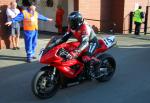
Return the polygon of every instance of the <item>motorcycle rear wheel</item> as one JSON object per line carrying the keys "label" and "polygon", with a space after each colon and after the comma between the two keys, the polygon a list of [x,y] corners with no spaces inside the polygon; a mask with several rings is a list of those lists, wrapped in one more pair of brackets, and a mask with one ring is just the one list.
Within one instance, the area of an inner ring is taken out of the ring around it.
{"label": "motorcycle rear wheel", "polygon": [[115,60],[111,55],[107,54],[103,54],[97,57],[99,60],[100,58],[101,64],[100,68],[97,69],[99,69],[105,68],[106,69],[104,74],[100,73],[101,76],[95,79],[100,82],[105,82],[110,80],[113,76],[115,72],[116,68],[116,64]]}
{"label": "motorcycle rear wheel", "polygon": [[[50,79],[52,75],[52,72],[50,67],[49,69],[51,70],[46,69],[42,69],[36,73],[32,81],[32,91],[35,96],[41,99],[45,99],[50,98],[55,95],[59,87],[58,81],[58,77],[56,76],[54,76],[54,80],[52,80]],[[45,66],[44,68],[46,68]]]}

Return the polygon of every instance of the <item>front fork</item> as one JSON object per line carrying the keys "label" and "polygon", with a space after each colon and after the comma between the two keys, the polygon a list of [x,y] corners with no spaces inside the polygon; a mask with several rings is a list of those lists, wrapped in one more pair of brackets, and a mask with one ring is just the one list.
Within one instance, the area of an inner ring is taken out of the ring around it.
{"label": "front fork", "polygon": [[54,67],[52,74],[50,79],[52,80],[50,81],[53,81],[56,74],[56,68]]}

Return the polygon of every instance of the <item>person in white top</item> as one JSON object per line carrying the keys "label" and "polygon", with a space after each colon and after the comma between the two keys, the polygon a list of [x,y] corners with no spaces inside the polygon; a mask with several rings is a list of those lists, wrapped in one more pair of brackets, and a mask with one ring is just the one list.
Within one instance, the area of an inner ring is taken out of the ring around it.
{"label": "person in white top", "polygon": [[[11,31],[10,36],[10,42],[12,42],[13,48],[13,50],[15,50],[19,49],[19,44],[20,30],[20,25],[18,21],[17,23],[13,23],[10,28],[10,33]],[[20,12],[18,8],[17,10],[17,3],[15,2],[11,2],[6,11],[8,21],[11,21],[11,19],[16,17]]]}

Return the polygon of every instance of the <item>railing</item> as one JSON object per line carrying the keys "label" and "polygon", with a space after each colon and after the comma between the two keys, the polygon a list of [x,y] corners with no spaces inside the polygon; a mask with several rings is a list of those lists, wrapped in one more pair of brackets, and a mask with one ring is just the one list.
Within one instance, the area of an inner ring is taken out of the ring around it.
{"label": "railing", "polygon": [[99,21],[101,20],[93,19],[83,18],[86,20],[97,21],[101,22]]}
{"label": "railing", "polygon": [[[99,25],[101,26],[97,27],[102,29],[101,32],[103,32],[114,33],[115,31],[116,25],[117,24],[113,22],[108,20],[101,20],[95,19],[83,18],[86,20],[98,22],[101,24]],[[96,29],[94,26],[93,29],[95,28]],[[100,32],[100,30],[97,31]],[[109,28],[106,28],[107,27]]]}

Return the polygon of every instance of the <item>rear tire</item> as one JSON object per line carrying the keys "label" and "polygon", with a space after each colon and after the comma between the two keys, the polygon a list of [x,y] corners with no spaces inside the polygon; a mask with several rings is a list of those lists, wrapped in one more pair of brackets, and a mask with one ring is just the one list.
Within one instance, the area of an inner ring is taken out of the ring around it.
{"label": "rear tire", "polygon": [[103,54],[99,56],[96,58],[100,59],[101,63],[102,61],[100,68],[98,69],[102,68],[106,68],[107,69],[106,73],[103,74],[105,75],[98,77],[100,78],[96,78],[97,81],[101,82],[105,82],[110,80],[113,76],[115,72],[116,68],[116,63],[114,59],[111,55],[107,54]]}
{"label": "rear tire", "polygon": [[53,82],[50,78],[52,74],[52,71],[53,69],[47,66],[45,67],[44,67],[39,71],[36,73],[32,81],[32,91],[35,96],[41,99],[45,99],[50,98],[55,95],[57,91],[59,86],[58,81],[58,76],[55,76]]}

